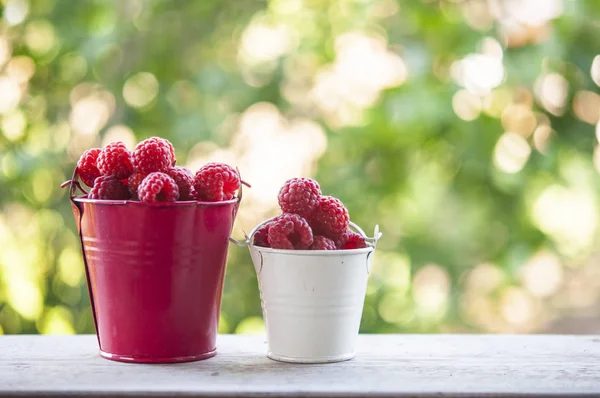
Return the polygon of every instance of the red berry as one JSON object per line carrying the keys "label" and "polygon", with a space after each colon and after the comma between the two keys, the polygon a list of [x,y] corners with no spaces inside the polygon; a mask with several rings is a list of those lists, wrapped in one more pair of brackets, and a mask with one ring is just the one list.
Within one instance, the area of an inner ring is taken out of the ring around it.
{"label": "red berry", "polygon": [[167,174],[172,178],[178,186],[179,190],[179,200],[185,201],[188,200],[194,200],[190,192],[192,187],[194,178],[190,170],[186,168],[182,167],[172,167],[167,170]]}
{"label": "red berry", "polygon": [[264,224],[257,230],[253,236],[253,241],[254,245],[258,246],[267,247],[271,247],[268,236],[269,231],[274,222],[280,219],[283,216],[281,215],[272,219],[268,222]]}
{"label": "red berry", "polygon": [[129,192],[126,185],[112,176],[101,176],[95,179],[94,185],[88,195],[88,198],[92,199],[113,200],[125,200],[130,198]]}
{"label": "red berry", "polygon": [[335,239],[345,232],[349,224],[349,215],[347,210],[343,204],[339,199],[329,196],[321,196],[319,200],[318,206],[313,215],[311,221],[311,226],[315,234],[323,235],[332,239]]}
{"label": "red berry", "polygon": [[279,204],[283,212],[298,214],[309,220],[318,205],[318,201],[321,196],[321,191],[318,182],[309,178],[293,178],[286,181],[279,192],[278,197]]}
{"label": "red berry", "polygon": [[272,224],[272,221],[263,225],[254,233],[253,238],[253,244],[256,246],[266,247],[270,247],[269,239],[268,236],[270,228]]}
{"label": "red berry", "polygon": [[334,241],[328,238],[321,235],[316,235],[318,236],[314,236],[313,243],[310,248],[312,250],[336,250],[336,245]]}
{"label": "red berry", "polygon": [[194,179],[194,187],[201,200],[206,201],[218,201],[229,200],[233,198],[236,192],[240,187],[241,182],[237,171],[227,164],[219,163],[208,163],[200,168],[197,172]]}
{"label": "red berry", "polygon": [[349,229],[348,228],[335,242],[337,248],[342,250],[349,249],[353,249],[366,248],[367,244],[363,236]]}
{"label": "red berry", "polygon": [[147,175],[138,187],[138,196],[141,202],[172,202],[177,201],[179,194],[179,190],[177,185],[173,179],[167,174],[160,172],[154,172]]}
{"label": "red berry", "polygon": [[308,249],[313,242],[313,233],[307,221],[297,214],[285,213],[273,221],[268,232],[268,240],[272,248],[281,249]]}
{"label": "red berry", "polygon": [[137,172],[148,174],[154,172],[165,172],[173,163],[171,151],[172,147],[168,141],[158,137],[152,137],[139,142],[133,152],[133,164]]}
{"label": "red berry", "polygon": [[172,144],[169,140],[162,138],[162,139],[165,143],[169,151],[171,162],[170,164],[173,166],[177,163],[176,162],[175,150]]}
{"label": "red berry", "polygon": [[189,197],[190,195],[190,200],[199,201],[201,201],[201,199],[199,195],[196,191],[193,185],[192,186],[190,189],[190,192]]}
{"label": "red berry", "polygon": [[113,176],[119,180],[127,178],[133,173],[133,168],[131,154],[127,149],[124,143],[120,141],[115,142],[111,142],[102,149],[97,158],[97,166],[101,174],[107,176]]}
{"label": "red berry", "polygon": [[101,175],[100,171],[98,170],[97,163],[97,159],[102,149],[97,148],[93,148],[84,152],[81,156],[77,164],[77,172],[80,178],[84,184],[90,187],[93,187],[95,179]]}
{"label": "red berry", "polygon": [[142,173],[136,172],[130,176],[127,181],[127,184],[129,191],[133,198],[137,198],[138,192],[138,188],[141,183],[145,178],[147,175]]}

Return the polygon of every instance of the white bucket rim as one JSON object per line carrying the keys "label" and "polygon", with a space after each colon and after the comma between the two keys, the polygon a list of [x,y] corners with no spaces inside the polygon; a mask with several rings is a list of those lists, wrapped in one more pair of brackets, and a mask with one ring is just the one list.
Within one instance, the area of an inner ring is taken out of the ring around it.
{"label": "white bucket rim", "polygon": [[347,254],[361,254],[368,253],[376,249],[370,243],[367,248],[354,249],[332,250],[298,250],[276,249],[254,245],[254,244],[248,245],[253,249],[261,252],[279,254],[291,255],[312,256],[334,255]]}

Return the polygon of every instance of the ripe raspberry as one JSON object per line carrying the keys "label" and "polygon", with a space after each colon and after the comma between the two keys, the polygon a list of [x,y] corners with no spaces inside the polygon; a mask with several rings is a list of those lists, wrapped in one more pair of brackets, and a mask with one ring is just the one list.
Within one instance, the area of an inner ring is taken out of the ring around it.
{"label": "ripe raspberry", "polygon": [[194,178],[190,170],[186,168],[182,167],[172,167],[167,170],[167,174],[172,178],[178,186],[179,190],[179,200],[185,201],[188,200],[193,200],[190,191],[192,187]]}
{"label": "ripe raspberry", "polygon": [[328,238],[321,235],[316,235],[318,236],[314,236],[313,243],[310,248],[312,250],[336,250],[336,245],[334,241]]}
{"label": "ripe raspberry", "polygon": [[169,151],[171,162],[170,164],[173,166],[177,163],[176,162],[175,150],[171,142],[166,139],[163,138],[162,140],[164,141]]}
{"label": "ripe raspberry", "polygon": [[200,198],[205,201],[220,201],[232,199],[237,190],[240,188],[240,179],[238,173],[230,166],[226,164],[213,162],[202,166],[197,172],[194,179],[194,187]]}
{"label": "ripe raspberry", "polygon": [[313,242],[313,233],[307,221],[297,214],[285,213],[272,223],[268,232],[268,240],[272,248],[281,249],[301,249],[299,250],[308,249]]}
{"label": "ripe raspberry", "polygon": [[97,148],[93,148],[84,152],[81,156],[77,164],[77,172],[80,178],[84,184],[90,187],[93,187],[95,179],[101,175],[100,171],[98,170],[97,163],[97,159],[102,149]]}
{"label": "ripe raspberry", "polygon": [[254,245],[258,246],[267,247],[271,247],[268,236],[269,230],[276,220],[277,221],[283,217],[283,215],[279,215],[268,222],[264,224],[257,230],[253,236],[253,241]]}
{"label": "ripe raspberry", "polygon": [[138,192],[138,188],[141,183],[145,178],[147,175],[142,173],[136,172],[130,176],[127,181],[127,184],[129,191],[133,198],[137,198]]}
{"label": "ripe raspberry", "polygon": [[348,229],[337,239],[335,240],[335,244],[337,248],[341,250],[348,249],[353,249],[366,248],[367,244],[364,237],[357,233],[349,229]]}
{"label": "ripe raspberry", "polygon": [[269,231],[273,223],[273,221],[271,221],[263,225],[254,233],[253,238],[253,244],[256,246],[266,247],[270,247],[269,239],[268,237]]}
{"label": "ripe raspberry", "polygon": [[192,186],[190,189],[190,195],[189,193],[190,200],[199,201],[201,201],[201,199],[199,195],[196,191],[193,185]]}
{"label": "ripe raspberry", "polygon": [[293,178],[286,181],[280,190],[278,196],[279,204],[283,212],[298,214],[309,220],[318,205],[318,201],[321,196],[321,192],[319,184],[315,180],[308,178]]}
{"label": "ripe raspberry", "polygon": [[173,163],[171,152],[170,143],[163,139],[158,137],[152,137],[138,143],[133,152],[133,164],[137,171],[146,174],[154,172],[165,172]]}
{"label": "ripe raspberry", "polygon": [[91,199],[116,200],[125,200],[130,198],[127,186],[117,179],[112,176],[101,176],[95,179],[94,185],[87,197]]}
{"label": "ripe raspberry", "polygon": [[173,202],[177,200],[179,196],[179,190],[177,185],[173,179],[167,174],[160,172],[154,172],[147,175],[138,188],[138,196],[141,202]]}
{"label": "ripe raspberry", "polygon": [[133,168],[131,154],[127,149],[124,143],[120,141],[110,143],[103,148],[97,158],[97,166],[101,174],[108,176],[108,175],[113,176],[119,180],[127,178],[133,173]]}
{"label": "ripe raspberry", "polygon": [[336,239],[345,232],[349,224],[349,215],[347,210],[339,199],[329,196],[323,196],[319,198],[319,203],[317,208],[315,211],[311,220],[311,226],[315,234],[323,235],[332,239]]}

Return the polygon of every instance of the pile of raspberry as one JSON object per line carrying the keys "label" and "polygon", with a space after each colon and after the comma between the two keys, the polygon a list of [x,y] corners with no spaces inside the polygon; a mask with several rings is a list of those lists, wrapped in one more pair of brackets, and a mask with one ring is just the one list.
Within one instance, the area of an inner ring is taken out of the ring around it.
{"label": "pile of raspberry", "polygon": [[278,199],[282,214],[263,225],[254,233],[253,244],[257,246],[291,250],[340,250],[366,248],[367,244],[364,237],[349,229],[349,213],[343,203],[335,197],[322,195],[320,187],[317,181],[307,178],[293,178],[285,182],[279,193]]}
{"label": "pile of raspberry", "polygon": [[187,168],[176,166],[176,159],[173,145],[168,140],[158,137],[152,137],[139,142],[133,151],[129,151],[123,142],[118,141],[110,143],[103,148],[93,148],[84,152],[77,163],[77,173],[83,183],[91,188],[87,198],[105,200],[138,200],[142,202],[207,201],[213,202],[230,200],[234,197],[241,184],[238,172],[229,165],[221,163],[207,163],[194,174]]}

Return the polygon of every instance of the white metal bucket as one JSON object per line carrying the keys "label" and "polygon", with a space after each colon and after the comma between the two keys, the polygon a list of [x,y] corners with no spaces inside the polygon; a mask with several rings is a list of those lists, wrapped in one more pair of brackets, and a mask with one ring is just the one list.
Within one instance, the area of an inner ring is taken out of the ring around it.
{"label": "white metal bucket", "polygon": [[[279,361],[301,363],[315,363],[336,362],[350,359],[355,356],[355,344],[359,329],[368,279],[376,243],[381,235],[376,227],[374,238],[367,238],[370,246],[362,249],[327,251],[299,250],[295,251],[274,249],[249,245],[251,255],[258,278],[264,319],[266,324],[268,347],[268,357]],[[364,232],[358,227],[352,224],[355,229],[364,236]],[[249,243],[260,224],[251,232]]]}

